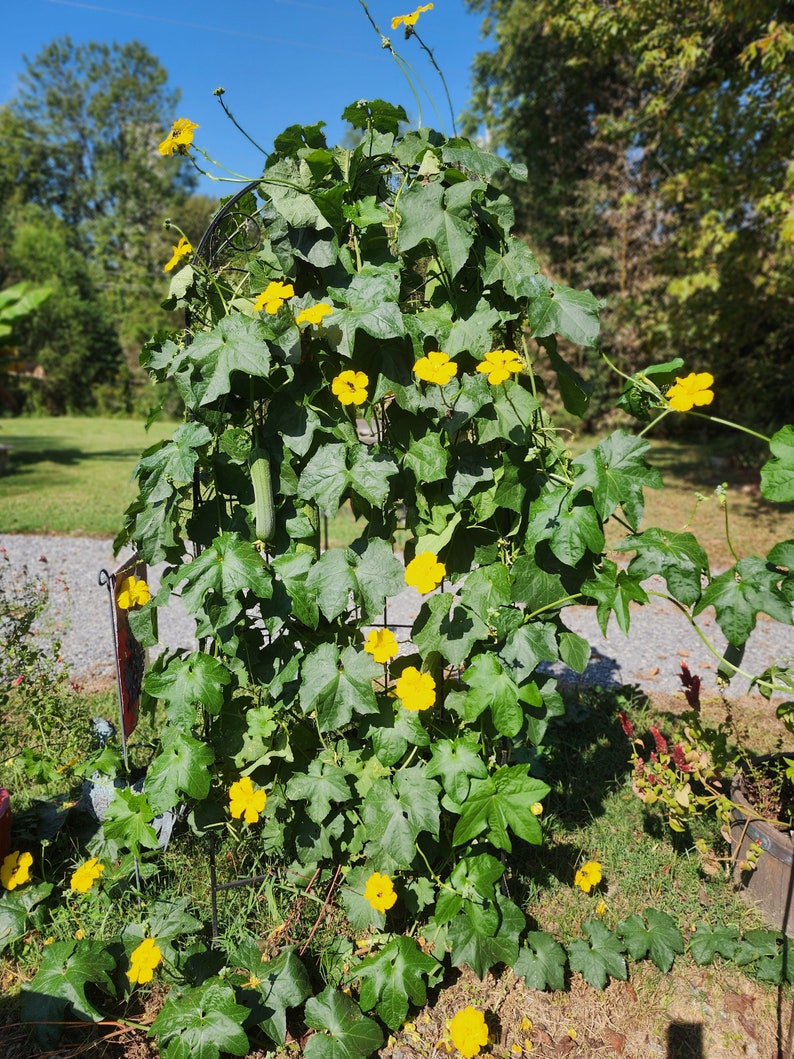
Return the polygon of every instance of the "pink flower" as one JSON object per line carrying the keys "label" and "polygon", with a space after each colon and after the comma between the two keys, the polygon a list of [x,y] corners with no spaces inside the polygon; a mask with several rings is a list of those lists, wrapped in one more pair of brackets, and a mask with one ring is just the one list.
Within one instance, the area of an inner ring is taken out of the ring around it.
{"label": "pink flower", "polygon": [[668,753],[669,749],[667,741],[658,729],[652,725],[650,730],[654,738],[657,750],[660,753]]}
{"label": "pink flower", "polygon": [[618,716],[622,729],[627,737],[630,739],[634,737],[634,730],[632,722],[624,711],[620,711]]}
{"label": "pink flower", "polygon": [[690,767],[686,760],[683,749],[680,743],[676,743],[672,749],[672,755],[675,765],[682,771],[687,772],[691,771]]}

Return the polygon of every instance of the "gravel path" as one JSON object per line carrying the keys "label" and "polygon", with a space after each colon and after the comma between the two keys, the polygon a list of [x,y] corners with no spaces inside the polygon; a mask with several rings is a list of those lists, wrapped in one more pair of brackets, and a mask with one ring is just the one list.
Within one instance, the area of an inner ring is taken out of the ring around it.
{"label": "gravel path", "polygon": [[[113,558],[111,542],[86,538],[48,537],[0,534],[0,548],[6,549],[14,573],[26,566],[35,573],[44,573],[51,587],[51,622],[62,639],[62,653],[74,677],[84,681],[113,679],[114,674],[108,592],[98,584],[99,570],[114,571],[129,553]],[[704,691],[715,689],[717,661],[677,609],[667,601],[655,600],[646,607],[634,607],[630,637],[626,637],[611,618],[606,639],[599,630],[594,607],[567,607],[563,617],[569,628],[591,643],[591,661],[579,681],[609,687],[635,683],[648,692],[675,692],[681,690],[678,676],[681,660],[702,677]],[[761,616],[747,648],[744,667],[751,672],[761,672],[770,662],[794,655],[794,629]],[[175,603],[159,613],[160,640],[168,647],[194,647],[193,621]],[[410,588],[388,602],[389,624],[410,626],[419,611],[422,597]],[[726,644],[709,610],[698,619],[701,629],[719,650]],[[737,676],[730,687],[734,693],[745,693],[749,683]],[[159,583],[157,568],[149,573],[153,587]],[[665,588],[660,577],[649,582],[649,587]]]}

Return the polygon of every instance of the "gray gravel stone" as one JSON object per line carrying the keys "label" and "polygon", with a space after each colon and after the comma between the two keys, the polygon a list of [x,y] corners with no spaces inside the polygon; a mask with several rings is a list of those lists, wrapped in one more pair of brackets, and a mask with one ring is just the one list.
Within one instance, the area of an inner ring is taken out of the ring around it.
{"label": "gray gravel stone", "polygon": [[[98,584],[99,570],[114,571],[129,554],[114,559],[110,542],[97,539],[0,534],[0,546],[6,549],[15,572],[24,566],[47,577],[51,592],[51,625],[61,637],[63,656],[75,678],[113,679],[114,675],[113,648],[107,590]],[[551,667],[568,681],[610,687],[634,683],[646,691],[678,692],[681,688],[679,674],[682,660],[701,676],[704,692],[716,689],[718,661],[674,605],[656,598],[643,607],[632,605],[631,636],[624,636],[612,618],[605,638],[599,629],[594,608],[577,606],[566,608],[562,618],[571,630],[584,637],[591,646],[591,659],[584,674],[578,675],[559,667]],[[744,668],[756,674],[775,661],[794,656],[794,630],[762,615],[746,649]],[[195,648],[194,623],[175,602],[159,613],[159,630],[162,643],[169,648]],[[401,641],[407,639],[408,631],[421,606],[422,598],[413,588],[388,601],[387,619]],[[710,610],[697,618],[700,630],[720,651],[726,643]],[[747,680],[737,676],[730,685],[731,693],[744,693],[748,688]],[[664,581],[656,577],[646,586],[664,591]],[[160,568],[150,571],[150,581],[155,588],[159,582]]]}

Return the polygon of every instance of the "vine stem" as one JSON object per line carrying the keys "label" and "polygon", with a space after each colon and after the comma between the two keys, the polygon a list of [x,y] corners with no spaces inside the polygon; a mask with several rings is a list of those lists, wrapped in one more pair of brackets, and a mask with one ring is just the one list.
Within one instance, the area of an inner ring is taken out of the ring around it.
{"label": "vine stem", "polygon": [[411,27],[411,35],[414,36],[422,48],[428,56],[431,64],[438,74],[442,83],[450,113],[453,135],[457,136],[457,130],[453,106],[447,82],[442,70],[437,63],[433,52],[425,43],[416,30],[415,27]]}
{"label": "vine stem", "polygon": [[237,121],[223,99],[224,90],[221,88],[217,88],[214,93],[226,115],[234,125],[251,144],[264,155],[267,156],[268,152],[263,149]]}
{"label": "vine stem", "polygon": [[649,589],[646,594],[658,597],[670,602],[678,608],[688,621],[706,647],[718,660],[732,671],[732,676],[738,675],[755,682],[758,687],[765,687],[771,692],[783,693],[790,690],[782,686],[777,686],[772,682],[763,680],[728,661],[713,644],[697,624],[685,605],[667,593]]}
{"label": "vine stem", "polygon": [[706,421],[716,423],[730,427],[745,433],[768,444],[772,441],[769,436],[763,434],[741,424],[714,416],[689,410],[688,414]]}

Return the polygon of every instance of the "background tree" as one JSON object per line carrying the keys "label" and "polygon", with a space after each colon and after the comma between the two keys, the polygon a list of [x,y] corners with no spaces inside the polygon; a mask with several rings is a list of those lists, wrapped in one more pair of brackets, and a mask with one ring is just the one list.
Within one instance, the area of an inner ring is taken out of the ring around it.
{"label": "background tree", "polygon": [[[44,405],[54,411],[95,405],[100,381],[117,391],[112,403],[118,408],[130,403],[130,382],[137,378],[137,356],[142,341],[169,319],[159,306],[168,288],[162,265],[170,258],[171,235],[161,228],[165,216],[180,218],[198,179],[183,158],[163,159],[156,148],[175,116],[180,93],[169,88],[167,72],[142,44],[74,43],[65,37],[51,43],[25,67],[17,96],[0,112],[0,203],[4,207],[0,238],[0,284],[46,278],[35,271],[66,255],[62,280],[41,320],[53,314],[62,294],[73,311],[89,327],[84,342],[78,339],[82,326],[62,320],[52,331],[36,327],[25,344],[27,353],[54,384],[36,391],[47,391]],[[211,202],[200,196],[187,212],[192,219],[209,218]],[[100,334],[105,345],[101,357],[91,347]],[[81,380],[95,389],[77,398]],[[82,260],[84,275],[77,283],[76,262]],[[68,385],[65,370],[76,373]]]}
{"label": "background tree", "polygon": [[721,412],[749,415],[771,428],[792,417],[794,402],[788,363],[794,338],[794,172],[790,160],[794,121],[794,6],[771,0],[718,0],[706,6],[678,0],[583,0],[469,0],[471,8],[485,13],[484,27],[496,49],[478,56],[472,124],[484,124],[490,144],[501,147],[529,167],[529,184],[512,190],[520,196],[522,224],[550,268],[565,283],[588,286],[609,301],[604,343],[629,370],[679,354],[693,370],[711,369],[718,378]]}

